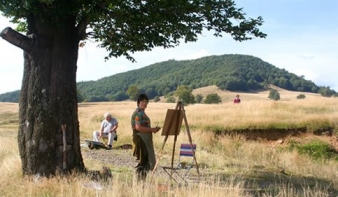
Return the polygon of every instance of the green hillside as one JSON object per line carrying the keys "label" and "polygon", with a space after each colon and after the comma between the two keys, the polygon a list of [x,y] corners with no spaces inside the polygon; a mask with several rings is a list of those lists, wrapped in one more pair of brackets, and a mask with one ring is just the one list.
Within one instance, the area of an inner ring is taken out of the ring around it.
{"label": "green hillside", "polygon": [[[95,102],[100,101],[120,101],[130,98],[126,93],[130,86],[136,86],[142,92],[147,93],[151,99],[157,96],[162,96],[174,91],[179,86],[184,85],[194,89],[211,85],[215,85],[222,90],[237,91],[253,91],[266,89],[270,83],[271,84],[290,91],[308,92],[319,93],[325,96],[331,96],[336,94],[335,90],[331,90],[327,87],[320,87],[312,82],[287,71],[284,69],[280,69],[256,57],[245,55],[229,54],[231,55],[210,56],[192,60],[186,60],[182,61],[170,60],[153,64],[139,69],[113,75],[94,81],[80,82],[77,84],[79,97],[79,101]],[[0,101],[11,102],[18,102],[18,91],[14,92],[0,95]]]}

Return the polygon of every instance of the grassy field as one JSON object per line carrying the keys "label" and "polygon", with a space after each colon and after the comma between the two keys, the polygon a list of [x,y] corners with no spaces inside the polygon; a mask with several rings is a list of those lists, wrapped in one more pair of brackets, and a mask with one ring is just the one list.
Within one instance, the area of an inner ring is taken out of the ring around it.
{"label": "grassy field", "polygon": [[[99,170],[104,164],[112,170],[114,177],[111,183],[93,182],[83,175],[75,175],[67,177],[56,177],[48,179],[37,176],[23,178],[17,143],[18,104],[8,103],[0,103],[0,168],[2,175],[0,181],[0,196],[129,196],[278,196],[316,196],[320,197],[333,196],[338,196],[338,164],[337,153],[338,143],[337,139],[338,127],[338,98],[325,98],[315,94],[306,94],[306,99],[295,99],[299,93],[280,90],[281,100],[276,102],[268,99],[268,91],[252,93],[224,92],[217,90],[214,86],[195,90],[194,94],[206,94],[218,92],[224,103],[212,105],[197,104],[184,107],[188,122],[188,126],[194,143],[198,145],[196,156],[199,166],[201,178],[199,183],[192,183],[187,186],[179,186],[175,184],[168,184],[163,176],[156,173],[142,184],[136,182],[133,169],[120,167],[84,156],[84,161],[87,168],[93,170]],[[136,107],[136,102],[108,102],[104,103],[79,103],[79,114],[81,141],[91,138],[92,131],[97,129],[103,117],[104,112],[109,111],[118,119],[119,123],[117,146],[131,142],[130,115]],[[175,109],[176,103],[150,102],[146,111],[153,124],[163,125],[167,109]],[[154,136],[155,150],[161,163],[165,164],[170,162],[174,139],[169,137],[163,150],[161,148],[165,139],[159,133]],[[188,142],[187,128],[183,127],[177,140],[177,144]],[[243,103],[234,105],[232,100],[236,94],[240,94]],[[122,154],[131,155],[131,151],[117,152],[107,152],[107,154]],[[83,152],[97,151],[83,147]],[[192,176],[196,178],[196,171],[192,170]]]}

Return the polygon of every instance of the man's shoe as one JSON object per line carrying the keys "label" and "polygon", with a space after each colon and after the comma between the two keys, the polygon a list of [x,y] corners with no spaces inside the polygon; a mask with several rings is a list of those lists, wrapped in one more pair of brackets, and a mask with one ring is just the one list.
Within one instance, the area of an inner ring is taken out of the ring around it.
{"label": "man's shoe", "polygon": [[112,148],[112,145],[107,145],[106,149],[109,150],[113,149]]}

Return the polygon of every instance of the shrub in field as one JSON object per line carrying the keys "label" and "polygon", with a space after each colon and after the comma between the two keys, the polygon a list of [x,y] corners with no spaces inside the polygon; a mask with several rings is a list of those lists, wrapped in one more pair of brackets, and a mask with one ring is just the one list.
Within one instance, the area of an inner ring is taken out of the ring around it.
{"label": "shrub in field", "polygon": [[203,99],[203,95],[199,94],[198,93],[195,97],[195,102],[197,103],[201,103]]}
{"label": "shrub in field", "polygon": [[159,96],[155,96],[153,100],[155,101],[153,102],[157,102],[161,100],[160,99]]}
{"label": "shrub in field", "polygon": [[271,90],[270,90],[268,98],[273,100],[277,100],[275,101],[280,100],[280,95],[278,91],[274,89],[273,89]]}
{"label": "shrub in field", "polygon": [[175,103],[176,101],[176,100],[173,96],[169,96],[168,98],[167,96],[166,102],[169,103]]}
{"label": "shrub in field", "polygon": [[214,94],[208,94],[205,99],[204,102],[206,104],[210,104],[215,103],[213,104],[219,103],[223,102],[222,101],[221,97],[216,93],[212,93]]}
{"label": "shrub in field", "polygon": [[304,94],[300,94],[295,98],[300,99],[305,99],[306,96]]}

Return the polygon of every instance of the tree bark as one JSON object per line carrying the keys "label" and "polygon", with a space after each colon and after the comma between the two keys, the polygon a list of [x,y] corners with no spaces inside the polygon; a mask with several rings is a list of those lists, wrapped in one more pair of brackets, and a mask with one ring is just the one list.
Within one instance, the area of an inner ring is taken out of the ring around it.
{"label": "tree bark", "polygon": [[[23,175],[31,175],[38,174],[48,177],[55,174],[61,169],[61,172],[80,171],[85,170],[80,147],[80,138],[78,117],[76,81],[76,76],[79,40],[75,26],[75,18],[68,18],[57,24],[47,24],[40,21],[33,17],[28,17],[28,36],[24,36],[13,30],[6,28],[1,33],[1,37],[24,51],[24,70],[19,105],[19,124],[18,137],[19,151],[22,163]],[[63,149],[64,145],[61,125],[66,125],[66,150],[65,155]],[[63,169],[64,165],[64,155],[67,162],[66,169]]]}

